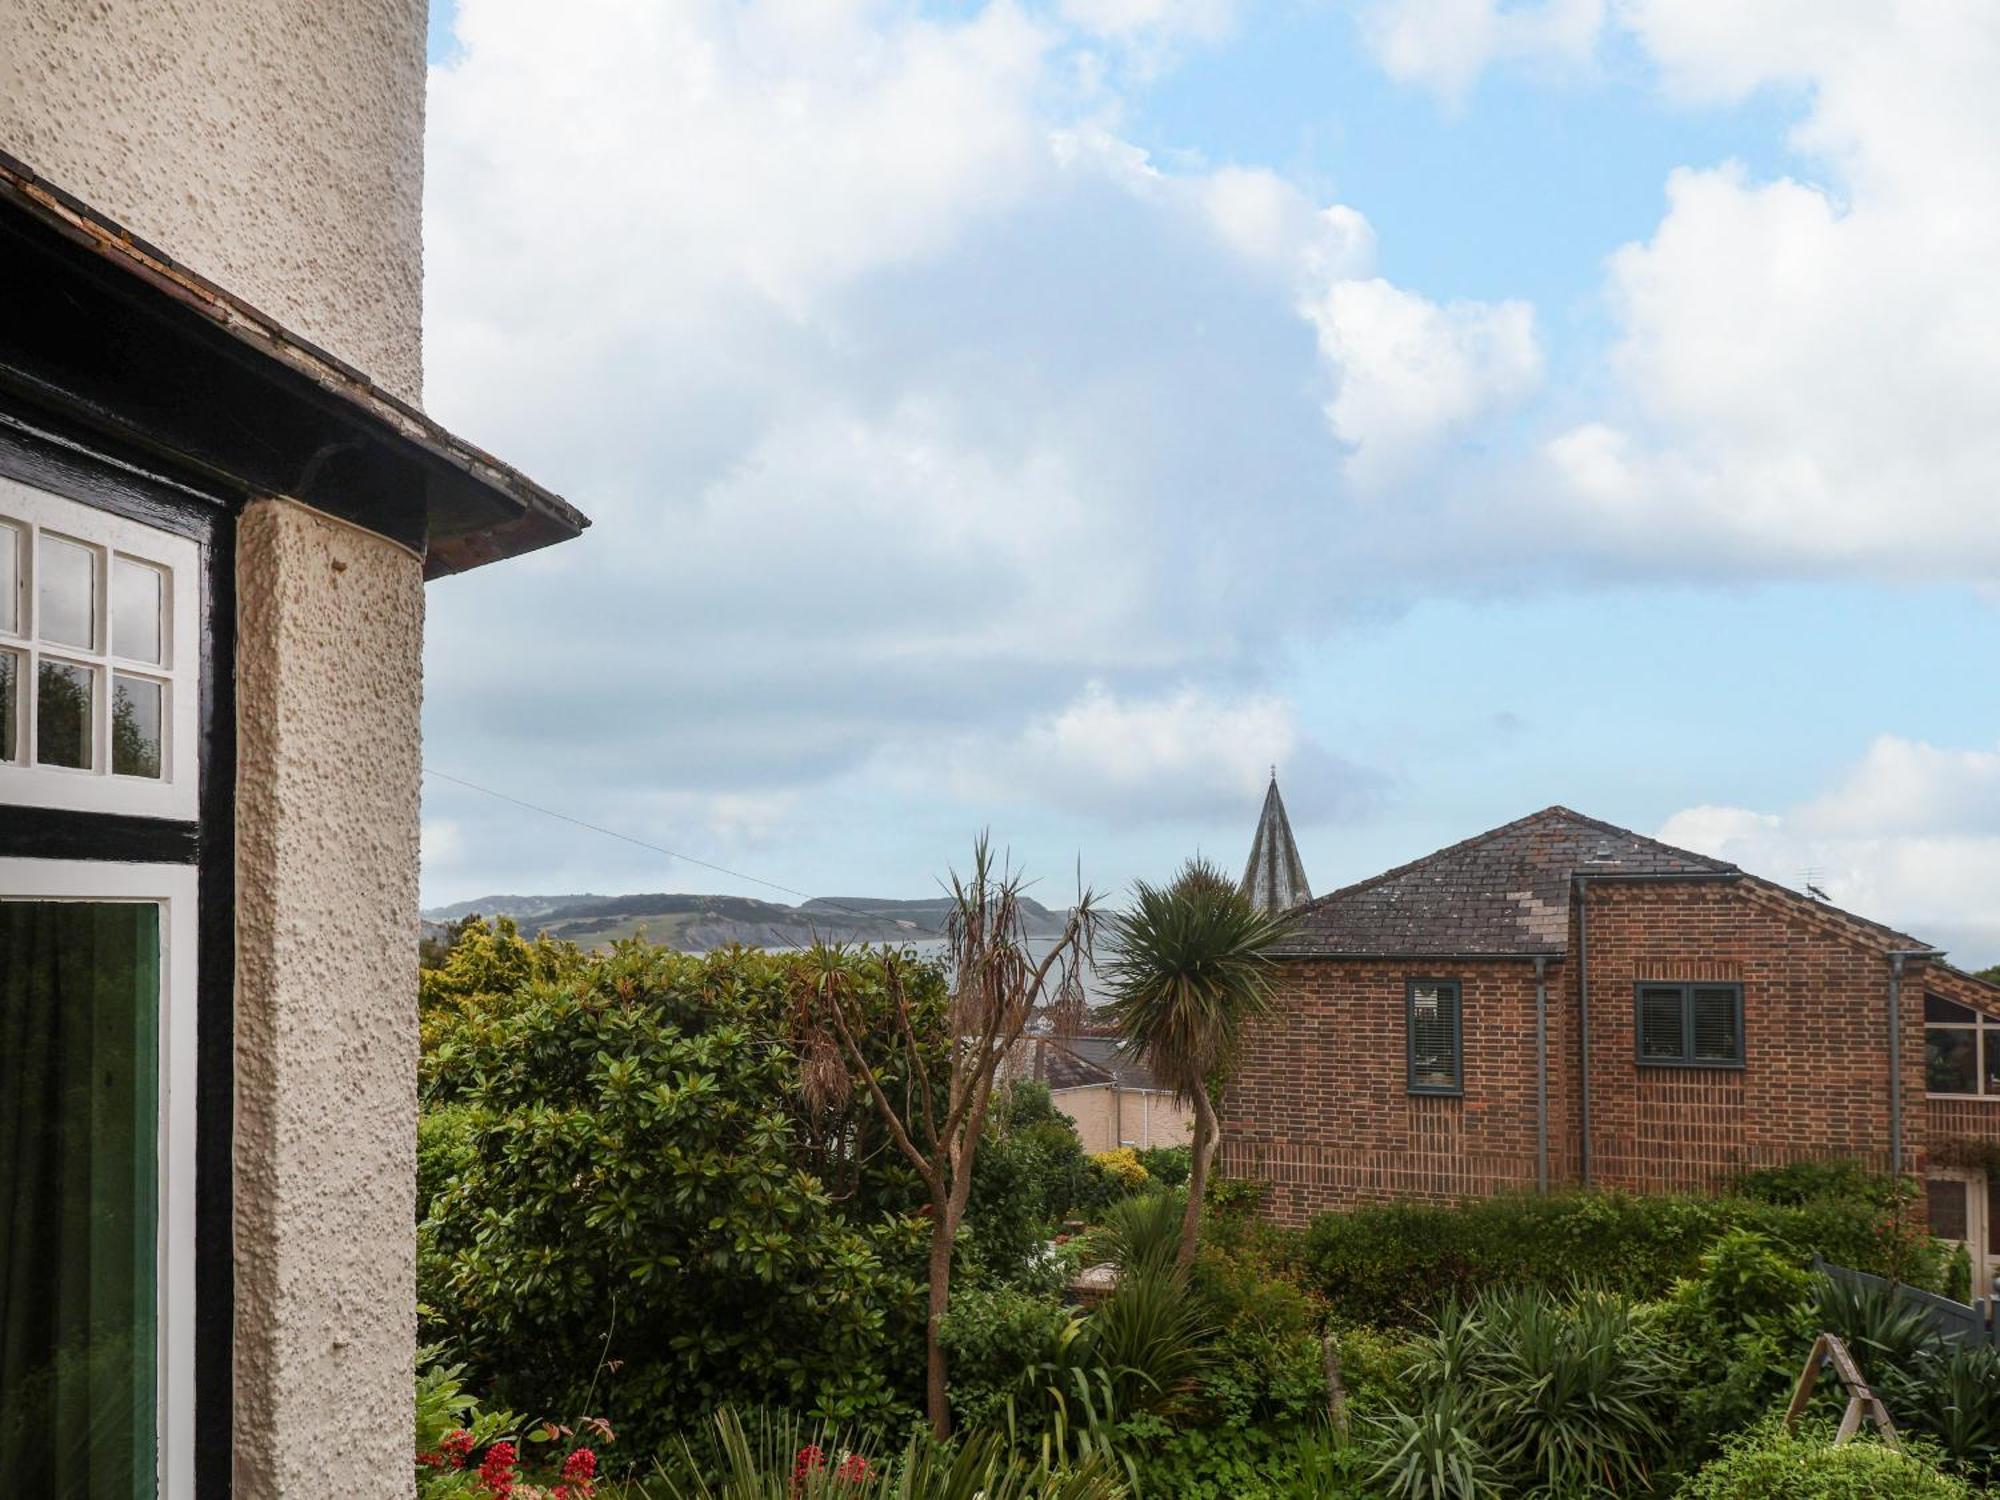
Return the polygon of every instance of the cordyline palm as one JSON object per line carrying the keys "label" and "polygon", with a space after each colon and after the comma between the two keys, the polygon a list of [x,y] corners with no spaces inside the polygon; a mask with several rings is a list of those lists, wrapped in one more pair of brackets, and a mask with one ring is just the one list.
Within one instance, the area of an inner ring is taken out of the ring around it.
{"label": "cordyline palm", "polygon": [[1113,999],[1112,1016],[1121,1034],[1158,1081],[1195,1112],[1188,1199],[1176,1265],[1184,1273],[1193,1263],[1205,1185],[1219,1144],[1219,1124],[1211,1089],[1229,1072],[1246,1023],[1270,1008],[1273,946],[1290,930],[1290,919],[1259,912],[1221,870],[1197,858],[1185,864],[1172,883],[1162,888],[1137,882],[1133,908],[1113,922],[1108,980]]}

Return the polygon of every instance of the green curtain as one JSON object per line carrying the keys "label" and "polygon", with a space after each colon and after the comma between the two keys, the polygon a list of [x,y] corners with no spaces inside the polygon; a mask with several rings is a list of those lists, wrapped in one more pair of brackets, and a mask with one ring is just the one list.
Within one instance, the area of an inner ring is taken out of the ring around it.
{"label": "green curtain", "polygon": [[0,902],[0,1495],[53,1500],[150,1500],[156,1496],[159,908],[147,903]]}

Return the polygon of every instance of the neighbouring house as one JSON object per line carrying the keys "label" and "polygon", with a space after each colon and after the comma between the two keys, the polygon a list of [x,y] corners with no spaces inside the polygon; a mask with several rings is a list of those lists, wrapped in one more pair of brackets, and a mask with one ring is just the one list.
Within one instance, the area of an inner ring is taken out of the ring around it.
{"label": "neighbouring house", "polygon": [[116,1500],[411,1494],[421,656],[425,582],[577,535],[587,522],[561,499],[443,429],[419,409],[424,0],[217,0],[177,6],[23,0],[0,14],[0,720],[0,1495]]}
{"label": "neighbouring house", "polygon": [[1193,1112],[1157,1083],[1150,1070],[1130,1053],[1130,1048],[1112,1033],[1088,1030],[1068,1037],[1032,1036],[1022,1040],[1028,1062],[1012,1076],[1025,1076],[1048,1086],[1053,1104],[1074,1122],[1084,1150],[1094,1153],[1129,1147],[1140,1150],[1188,1145],[1192,1135]]}
{"label": "neighbouring house", "polygon": [[1282,948],[1275,1014],[1255,1027],[1224,1099],[1223,1170],[1269,1184],[1268,1211],[1284,1222],[1371,1200],[1438,1200],[1581,1184],[1653,1191],[1706,1188],[1741,1170],[1818,1157],[1852,1158],[1913,1174],[1925,1184],[1933,1232],[1969,1245],[1980,1282],[2000,1271],[2000,987],[1955,969],[1931,945],[1735,867],[1554,806],[1296,907],[1296,927]]}

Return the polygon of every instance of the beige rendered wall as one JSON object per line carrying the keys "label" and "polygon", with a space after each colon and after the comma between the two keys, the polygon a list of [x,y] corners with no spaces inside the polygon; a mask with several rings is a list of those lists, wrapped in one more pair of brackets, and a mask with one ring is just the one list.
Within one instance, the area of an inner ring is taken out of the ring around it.
{"label": "beige rendered wall", "polygon": [[421,217],[426,14],[425,0],[4,0],[0,5],[0,148],[173,256],[412,401],[420,397]]}
{"label": "beige rendered wall", "polygon": [[236,1197],[237,1282],[235,1461],[238,1500],[335,1495],[389,1497],[412,1493],[411,1368],[415,1332],[414,1181],[422,584],[419,559],[386,541],[284,500],[252,503],[239,520],[239,721]]}
{"label": "beige rendered wall", "polygon": [[1126,1142],[1138,1149],[1187,1145],[1192,1135],[1193,1111],[1176,1104],[1170,1094],[1126,1089],[1114,1091],[1109,1085],[1052,1090],[1051,1101],[1075,1123],[1084,1150],[1094,1153],[1112,1150]]}

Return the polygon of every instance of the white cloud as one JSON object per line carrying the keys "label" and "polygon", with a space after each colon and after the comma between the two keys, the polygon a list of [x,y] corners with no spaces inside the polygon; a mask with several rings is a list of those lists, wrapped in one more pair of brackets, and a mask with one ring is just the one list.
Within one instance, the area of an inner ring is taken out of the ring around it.
{"label": "white cloud", "polygon": [[1548,0],[1508,5],[1499,0],[1380,0],[1363,12],[1363,31],[1376,58],[1389,76],[1426,87],[1448,99],[1458,100],[1488,66],[1509,61],[1551,61],[1578,67],[1591,61],[1604,21],[1604,0]]}
{"label": "white cloud", "polygon": [[1327,413],[1336,435],[1351,448],[1350,470],[1373,488],[1403,475],[1419,457],[1434,452],[1438,439],[1527,396],[1541,380],[1542,360],[1531,308],[1523,302],[1438,304],[1378,278],[1336,281],[1306,308],[1337,385]]}
{"label": "white cloud", "polygon": [[1791,140],[1819,178],[1759,181],[1736,162],[1672,174],[1666,214],[1652,236],[1611,256],[1607,293],[1620,330],[1611,356],[1620,408],[1551,442],[1551,471],[1588,516],[1613,531],[1664,539],[1674,549],[1789,571],[1930,572],[1989,579],[2000,564],[2000,427],[1990,419],[2000,394],[2000,174],[1999,13],[1993,6],[1633,0],[1621,13],[1678,95],[1732,99],[1761,87],[1802,88],[1805,105]]}
{"label": "white cloud", "polygon": [[1093,819],[1197,819],[1213,815],[1247,817],[1260,800],[1273,763],[1284,769],[1295,816],[1350,815],[1374,798],[1383,780],[1378,774],[1336,760],[1303,731],[1291,701],[1273,694],[1216,692],[1189,684],[1155,695],[1118,694],[1101,682],[1090,682],[1074,699],[1030,722],[1019,734],[999,742],[965,741],[942,766],[960,794],[980,799],[1038,800]]}
{"label": "white cloud", "polygon": [[1658,835],[1667,842],[1722,857],[1796,890],[1810,877],[1837,905],[1948,947],[1958,960],[1978,967],[2000,960],[2000,751],[1945,749],[1887,734],[1877,739],[1856,764],[1814,800],[1777,814],[1714,805],[1687,809],[1668,819]]}

